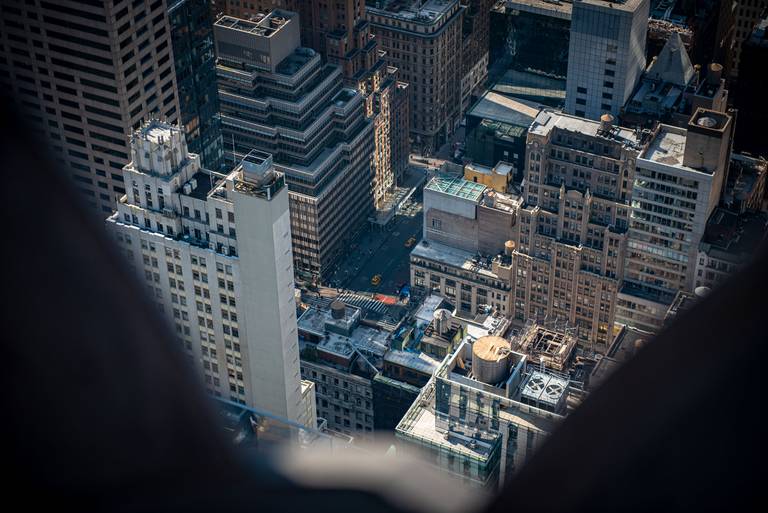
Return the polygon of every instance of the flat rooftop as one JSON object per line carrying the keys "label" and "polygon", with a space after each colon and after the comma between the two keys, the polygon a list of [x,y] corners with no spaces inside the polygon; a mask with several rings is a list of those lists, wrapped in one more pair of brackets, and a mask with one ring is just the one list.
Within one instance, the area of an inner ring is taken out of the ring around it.
{"label": "flat rooftop", "polygon": [[239,31],[251,34],[256,34],[265,37],[270,37],[279,30],[295,16],[293,12],[279,10],[275,10],[265,14],[258,14],[248,19],[243,19],[226,15],[219,17],[214,24],[216,26]]}
{"label": "flat rooftop", "polygon": [[498,279],[498,276],[492,272],[490,266],[479,265],[475,260],[476,255],[470,252],[448,246],[440,243],[422,241],[411,251],[411,256],[442,263],[452,267],[459,268],[487,276],[494,279]]}
{"label": "flat rooftop", "polygon": [[374,355],[378,357],[383,357],[389,349],[389,333],[365,326],[357,326],[349,337],[336,333],[330,332],[326,333],[325,338],[317,344],[318,349],[349,359],[354,354],[355,349],[367,355]]}
{"label": "flat rooftop", "polygon": [[332,313],[330,309],[321,309],[314,307],[308,308],[298,319],[297,324],[299,329],[319,336],[324,336],[328,324],[334,325],[340,329],[349,330],[354,329],[361,316],[361,310],[352,306],[345,305],[345,314],[343,318],[339,319],[333,318]]}
{"label": "flat rooftop", "polygon": [[723,259],[740,261],[743,256],[752,254],[766,237],[768,230],[768,214],[762,213],[738,215],[719,208],[713,212],[707,224],[702,242],[702,247],[709,255]]}
{"label": "flat rooftop", "polygon": [[662,83],[660,87],[651,79],[644,79],[639,87],[626,106],[626,111],[634,113],[661,113],[676,110],[684,91],[683,87],[667,82]]}
{"label": "flat rooftop", "polygon": [[437,369],[440,362],[422,352],[418,352],[395,350],[390,350],[384,357],[384,361],[404,367],[409,368],[428,375],[432,375]]}
{"label": "flat rooftop", "polygon": [[570,20],[572,15],[572,2],[569,0],[506,0],[506,7],[523,12]]}
{"label": "flat rooftop", "polygon": [[628,12],[634,12],[644,0],[578,0],[576,3],[607,9]]}
{"label": "flat rooftop", "polygon": [[199,171],[193,175],[187,183],[191,184],[194,179],[196,185],[187,196],[201,200],[206,200],[208,196],[224,179],[217,175],[203,171]]}
{"label": "flat rooftop", "polygon": [[298,47],[288,56],[281,61],[275,68],[276,73],[283,75],[290,76],[295,74],[311,61],[317,54],[312,48]]}
{"label": "flat rooftop", "polygon": [[391,17],[422,24],[431,24],[440,21],[458,2],[458,0],[385,0],[382,2],[377,2],[377,5],[367,5],[367,11],[376,14],[381,14]]}
{"label": "flat rooftop", "polygon": [[432,408],[419,406],[415,403],[397,427],[398,432],[414,439],[426,441],[430,445],[439,447],[448,452],[483,462],[488,460],[500,438],[499,433],[491,433],[486,430],[481,431],[485,439],[473,442],[471,435],[466,436],[452,431],[439,430],[436,426],[436,416]]}
{"label": "flat rooftop", "polygon": [[431,294],[426,297],[417,311],[415,317],[419,321],[423,322],[427,324],[431,323],[434,317],[434,312],[438,309],[444,307],[446,300],[440,296],[435,294]]}
{"label": "flat rooftop", "polygon": [[657,135],[653,138],[648,147],[641,156],[647,160],[670,166],[681,167],[687,167],[683,165],[686,141],[686,135],[685,131],[675,127],[661,125]]}
{"label": "flat rooftop", "polygon": [[425,190],[438,192],[459,198],[477,202],[481,198],[483,193],[487,189],[484,185],[466,180],[461,177],[450,177],[436,176],[425,186]]}
{"label": "flat rooftop", "polygon": [[482,96],[468,112],[466,116],[471,116],[505,123],[515,125],[528,127],[533,121],[541,109],[539,105],[534,102],[523,100],[514,99],[496,92],[488,91]]}
{"label": "flat rooftop", "polygon": [[609,138],[601,132],[599,122],[562,113],[562,112],[550,110],[545,110],[540,112],[529,129],[529,133],[540,135],[545,135],[555,128],[594,137],[599,137],[616,142],[636,147],[639,143],[635,131],[614,125]]}

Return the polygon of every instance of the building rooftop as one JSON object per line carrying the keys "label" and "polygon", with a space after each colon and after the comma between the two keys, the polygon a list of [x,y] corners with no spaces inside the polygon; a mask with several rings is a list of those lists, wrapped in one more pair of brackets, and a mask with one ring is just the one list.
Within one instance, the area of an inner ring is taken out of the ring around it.
{"label": "building rooftop", "polygon": [[180,133],[179,127],[154,119],[144,124],[140,129],[135,132],[135,136],[139,137],[157,144],[166,143],[170,141],[173,135]]}
{"label": "building rooftop", "polygon": [[680,37],[679,33],[673,32],[665,44],[660,53],[651,63],[646,72],[648,78],[664,82],[668,82],[675,85],[683,87],[687,86],[694,77],[694,70],[687,52]]}
{"label": "building rooftop", "polygon": [[487,187],[481,184],[465,180],[463,177],[456,177],[434,176],[425,187],[426,190],[438,192],[463,199],[478,202]]}
{"label": "building rooftop", "polygon": [[194,174],[187,183],[190,185],[190,191],[187,193],[182,186],[182,193],[190,197],[201,200],[206,200],[209,194],[219,185],[223,182],[223,178],[212,173],[201,170]]}
{"label": "building rooftop", "polygon": [[523,98],[529,101],[540,102],[553,106],[561,105],[565,100],[566,81],[563,77],[546,76],[536,73],[513,69],[509,69],[504,74],[492,87],[492,91],[517,98]]}
{"label": "building rooftop", "polygon": [[589,379],[589,390],[593,390],[597,388],[616,370],[622,365],[634,356],[634,355],[642,346],[653,338],[654,334],[627,326],[623,326],[609,348],[607,354],[600,359],[592,370]]}
{"label": "building rooftop", "polygon": [[623,12],[634,12],[644,0],[578,0],[574,3],[586,5],[598,8],[607,9]]}
{"label": "building rooftop", "polygon": [[427,324],[431,323],[434,317],[434,313],[437,309],[444,308],[447,302],[444,298],[435,294],[431,294],[424,299],[424,300],[417,311],[415,317],[420,322]]}
{"label": "building rooftop", "polygon": [[289,55],[282,60],[275,68],[276,73],[283,75],[290,76],[295,74],[311,61],[317,54],[312,48],[298,47]]}
{"label": "building rooftop", "polygon": [[382,358],[389,349],[389,333],[365,326],[359,326],[348,336],[332,332],[327,332],[324,337],[317,345],[318,350],[324,352],[334,355],[346,360],[351,360],[355,353],[359,351],[368,357]]}
{"label": "building rooftop", "polygon": [[571,19],[572,11],[572,2],[569,0],[506,0],[505,4],[508,9],[512,9],[523,12],[564,19]]}
{"label": "building rooftop", "polygon": [[270,37],[282,28],[286,24],[290,22],[296,13],[276,9],[268,13],[259,13],[246,20],[226,15],[219,17],[216,21],[214,25],[251,34],[256,34],[265,37]]}
{"label": "building rooftop", "polygon": [[437,418],[432,407],[426,407],[412,406],[398,425],[397,431],[405,434],[409,437],[424,441],[429,445],[438,447],[450,453],[457,454],[475,460],[486,462],[490,458],[500,439],[500,434],[485,430],[481,431],[482,440],[475,439],[473,431],[469,430],[465,433],[455,431],[455,427],[449,431],[438,429],[436,425]]}
{"label": "building rooftop", "polygon": [[694,293],[683,291],[678,291],[668,307],[663,323],[665,325],[669,324],[679,315],[689,310],[701,299],[709,293],[709,289],[706,287],[698,287]]}
{"label": "building rooftop", "polygon": [[429,375],[434,374],[438,367],[440,362],[422,352],[418,352],[395,350],[390,350],[384,357],[384,361],[389,362],[404,367],[410,368],[422,373]]}
{"label": "building rooftop", "polygon": [[298,319],[297,324],[299,329],[318,336],[323,336],[329,328],[342,333],[351,333],[358,324],[361,317],[361,313],[360,309],[340,303],[345,308],[344,317],[334,318],[332,310],[313,307],[308,308]]}
{"label": "building rooftop", "polygon": [[367,11],[371,13],[378,14],[411,22],[423,24],[432,24],[442,20],[452,9],[458,2],[458,0],[382,0],[373,4],[367,4]]}
{"label": "building rooftop", "polygon": [[566,330],[554,330],[538,324],[534,324],[513,340],[512,346],[515,350],[528,355],[531,362],[541,363],[550,368],[560,372],[566,371],[577,344],[575,336]]}
{"label": "building rooftop", "polygon": [[633,147],[638,147],[640,143],[639,135],[633,130],[616,126],[612,126],[609,132],[602,130],[600,122],[566,114],[558,111],[550,110],[543,110],[537,116],[529,129],[529,133],[540,135],[545,135],[555,128],[566,131],[594,137],[598,137],[618,143]]}
{"label": "building rooftop", "polygon": [[544,403],[554,408],[561,404],[567,394],[568,384],[568,380],[564,377],[545,372],[538,370],[534,370],[527,378],[521,386],[520,391],[521,398],[527,401],[538,403]]}
{"label": "building rooftop", "polygon": [[493,273],[491,265],[484,265],[484,262],[478,261],[477,255],[468,251],[455,248],[436,242],[428,242],[423,240],[412,249],[411,255],[415,257],[443,263],[452,267],[461,268],[465,270],[479,273],[494,279],[498,279],[497,275]]}
{"label": "building rooftop", "polygon": [[466,116],[469,116],[496,121],[513,125],[528,127],[533,121],[542,107],[534,102],[524,100],[514,99],[492,91],[488,91],[480,98],[468,112]]}
{"label": "building rooftop", "polygon": [[765,239],[768,232],[768,215],[762,212],[758,213],[738,215],[718,207],[709,218],[700,248],[712,257],[739,263],[753,254],[760,244]]}
{"label": "building rooftop", "polygon": [[683,165],[686,141],[686,130],[666,125],[660,125],[658,133],[652,140],[647,148],[641,156],[647,160],[670,166],[681,167],[687,167]]}

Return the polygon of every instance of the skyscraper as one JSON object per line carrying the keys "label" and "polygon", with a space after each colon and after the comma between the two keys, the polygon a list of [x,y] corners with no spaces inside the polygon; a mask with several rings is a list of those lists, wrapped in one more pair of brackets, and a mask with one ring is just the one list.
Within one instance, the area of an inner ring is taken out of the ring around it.
{"label": "skyscraper", "polygon": [[299,46],[299,27],[297,14],[289,11],[276,10],[248,21],[223,15],[214,25],[218,58],[217,71],[219,83],[225,149],[231,162],[237,162],[254,148],[271,153],[277,169],[285,175],[290,197],[294,263],[298,269],[316,275],[323,275],[331,268],[366,221],[374,206],[372,193],[374,177],[371,160],[374,149],[374,126],[365,111],[365,98],[358,90],[344,87],[342,72],[337,66],[323,63],[320,55],[313,50]]}
{"label": "skyscraper", "polygon": [[202,165],[208,169],[219,170],[223,160],[223,153],[220,120],[218,115],[219,107],[216,73],[215,47],[213,37],[213,22],[209,2],[205,0],[170,0],[168,8],[172,38],[174,58],[180,106],[180,120],[185,132],[190,152],[200,155]]}
{"label": "skyscraper", "polygon": [[624,281],[618,298],[617,319],[639,328],[653,330],[660,327],[666,312],[678,291],[693,292],[699,243],[704,235],[707,221],[719,202],[728,167],[733,118],[728,114],[699,108],[692,116],[686,129],[661,124],[656,130],[650,143],[637,158],[632,195],[632,205],[625,263]]}
{"label": "skyscraper", "polygon": [[461,97],[463,34],[462,21],[465,8],[458,0],[415,0],[401,1],[385,0],[378,2],[368,1],[366,16],[386,56],[387,63],[399,69],[401,79],[409,83],[410,93],[411,134],[416,145],[427,153],[435,151],[447,141],[459,124],[461,115]]}
{"label": "skyscraper", "polygon": [[743,46],[751,37],[760,20],[768,14],[768,0],[750,0],[752,1],[734,2],[732,9],[734,33],[733,34],[733,46],[727,54],[726,65],[726,69],[733,81],[738,80],[741,67],[741,55]]}
{"label": "skyscraper", "polygon": [[538,114],[529,131],[526,152],[527,167],[523,203],[519,213],[519,235],[512,258],[512,274],[514,282],[513,315],[520,323],[532,318],[541,319],[545,317],[567,319],[577,330],[578,339],[603,353],[612,341],[616,298],[622,276],[629,218],[634,163],[643,143],[637,132],[612,125],[612,116],[607,114],[598,122],[546,110]]}
{"label": "skyscraper", "polygon": [[461,79],[461,113],[466,112],[472,102],[472,99],[478,97],[488,77],[488,71],[490,44],[489,36],[490,30],[490,15],[492,0],[462,0],[462,4],[466,7],[463,15],[462,26],[462,49],[461,58],[462,62]]}
{"label": "skyscraper", "polygon": [[385,64],[385,55],[380,49],[369,23],[365,21],[366,6],[364,1],[350,0],[327,2],[320,0],[255,0],[251,2],[221,1],[216,8],[225,14],[244,19],[278,8],[298,13],[302,45],[315,50],[328,62],[341,67],[346,85],[359,90],[366,100],[366,115],[374,119],[375,145],[373,160],[375,175],[373,191],[375,205],[380,206],[387,191],[395,184],[401,182],[408,163],[408,115],[408,85],[398,79],[399,69]]}
{"label": "skyscraper", "polygon": [[604,112],[616,116],[632,93],[645,67],[645,50],[650,0],[577,0],[573,3],[566,91],[566,113],[597,120]]}
{"label": "skyscraper", "polygon": [[125,193],[122,169],[130,160],[126,137],[152,113],[174,121],[180,116],[172,57],[171,36],[165,2],[86,1],[63,0],[32,3],[12,0],[2,3],[2,29],[0,33],[0,85],[14,92],[34,123],[40,136],[48,140],[56,158],[71,174],[87,203],[104,216],[113,211],[117,199]]}
{"label": "skyscraper", "polygon": [[231,173],[224,175],[201,168],[199,156],[188,152],[185,136],[178,127],[153,119],[134,133],[130,141],[131,161],[123,170],[130,191],[118,202],[117,211],[106,222],[128,260],[173,325],[191,360],[200,364],[206,387],[213,395],[251,406],[313,426],[314,420],[305,417],[315,399],[313,385],[301,382],[293,281],[288,195],[283,175],[275,170],[270,154],[251,151]]}

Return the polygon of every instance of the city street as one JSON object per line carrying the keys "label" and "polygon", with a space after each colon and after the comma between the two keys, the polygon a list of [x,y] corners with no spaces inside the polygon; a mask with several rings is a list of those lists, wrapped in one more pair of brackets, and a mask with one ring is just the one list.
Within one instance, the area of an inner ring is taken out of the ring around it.
{"label": "city street", "polygon": [[[422,232],[422,191],[416,191],[411,199],[404,203],[392,223],[386,229],[368,227],[355,244],[350,249],[349,255],[341,261],[337,273],[330,280],[333,286],[349,290],[394,295],[401,284],[409,282],[409,255],[413,246],[421,240]],[[381,281],[377,286],[371,283],[372,278],[377,275],[381,276]],[[407,248],[406,244],[412,236],[414,241]]]}

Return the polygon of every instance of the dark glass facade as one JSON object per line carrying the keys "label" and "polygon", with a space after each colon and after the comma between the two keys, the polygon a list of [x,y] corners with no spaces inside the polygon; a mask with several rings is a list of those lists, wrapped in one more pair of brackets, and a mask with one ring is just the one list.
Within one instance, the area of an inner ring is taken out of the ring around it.
{"label": "dark glass facade", "polygon": [[169,0],[169,17],[171,28],[174,59],[181,114],[180,120],[185,130],[189,151],[200,155],[203,166],[209,169],[218,170],[223,162],[222,138],[219,114],[219,101],[216,77],[215,47],[213,36],[213,20],[208,0]]}
{"label": "dark glass facade", "polygon": [[564,103],[570,34],[570,20],[566,17],[554,15],[550,16],[508,8],[503,18],[500,14],[495,15],[497,20],[504,19],[503,26],[495,28],[497,38],[493,43],[494,47],[492,51],[496,58],[495,68],[500,75],[496,81],[494,90],[500,93],[557,107]]}
{"label": "dark glass facade", "polygon": [[411,385],[378,374],[374,379],[372,383],[374,413],[374,429],[381,430],[391,433],[406,413],[416,399],[420,389]]}

